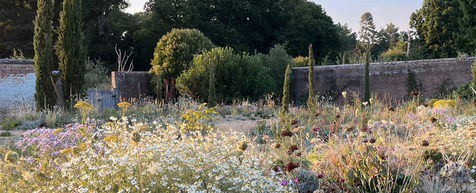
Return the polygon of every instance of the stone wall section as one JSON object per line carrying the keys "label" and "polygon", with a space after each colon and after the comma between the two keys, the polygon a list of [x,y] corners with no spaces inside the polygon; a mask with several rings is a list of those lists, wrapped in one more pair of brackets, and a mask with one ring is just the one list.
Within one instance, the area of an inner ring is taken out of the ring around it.
{"label": "stone wall section", "polygon": [[146,95],[150,94],[149,88],[150,86],[150,81],[149,72],[145,71],[119,72],[115,71],[111,73],[112,79],[112,90],[115,97],[117,103],[124,102],[134,102],[146,97]]}
{"label": "stone wall section", "polygon": [[0,59],[0,116],[4,115],[11,109],[19,106],[23,103],[32,104],[34,103],[34,98],[36,82],[36,77],[34,73],[34,64],[33,60],[20,60]]}
{"label": "stone wall section", "polygon": [[[407,95],[407,79],[409,71],[415,73],[415,77],[418,91],[427,99],[437,97],[441,89],[455,90],[460,86],[472,80],[471,66],[474,62],[476,58],[472,57],[465,60],[451,59],[445,59],[423,60],[376,63],[371,63],[369,67],[370,73],[370,93],[377,93],[379,97],[383,97],[387,93],[395,99],[400,100]],[[349,97],[353,91],[359,94],[360,98],[363,98],[364,92],[364,82],[365,64],[346,64],[334,66],[314,66],[314,92],[318,94],[330,96],[335,100],[342,101],[341,91],[347,91]],[[292,100],[297,100],[299,97],[308,95],[308,67],[292,68],[293,74],[293,78],[291,81],[291,86]]]}

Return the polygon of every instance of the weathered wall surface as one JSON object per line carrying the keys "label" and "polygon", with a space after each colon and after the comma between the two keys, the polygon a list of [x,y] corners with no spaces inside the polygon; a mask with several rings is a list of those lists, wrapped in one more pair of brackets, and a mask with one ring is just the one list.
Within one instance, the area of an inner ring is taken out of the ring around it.
{"label": "weathered wall surface", "polygon": [[[471,66],[474,62],[475,58],[469,58],[463,62],[456,59],[443,59],[393,62],[379,63],[371,63],[369,68],[370,70],[370,93],[378,93],[378,97],[383,97],[386,92],[391,96],[400,99],[408,94],[406,89],[408,73],[412,71],[415,75],[418,91],[426,98],[432,98],[437,97],[440,89],[456,89],[460,86],[472,80],[471,71]],[[349,96],[352,91],[359,93],[361,98],[363,98],[364,90],[364,84],[365,64],[345,64],[347,65],[327,66],[316,66],[314,69],[314,92],[319,94],[332,96],[336,100],[342,100],[341,91],[347,91]],[[297,100],[298,97],[308,95],[308,67],[292,68],[294,77],[291,83],[291,87],[292,99]]]}
{"label": "weathered wall surface", "polygon": [[149,94],[150,79],[148,71],[119,72],[116,71],[111,73],[112,79],[112,84],[113,92],[116,98],[116,102],[119,103],[125,101],[129,102],[140,99],[144,97]]}
{"label": "weathered wall surface", "polygon": [[16,104],[21,103],[33,103],[35,91],[36,79],[34,72],[34,64],[33,60],[18,60],[0,59],[0,115],[5,113]]}

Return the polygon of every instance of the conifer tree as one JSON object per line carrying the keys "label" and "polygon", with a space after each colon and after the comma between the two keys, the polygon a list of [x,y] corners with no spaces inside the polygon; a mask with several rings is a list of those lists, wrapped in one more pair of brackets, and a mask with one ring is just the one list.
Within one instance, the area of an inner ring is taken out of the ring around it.
{"label": "conifer tree", "polygon": [[310,114],[314,114],[314,107],[313,103],[314,97],[314,90],[313,92],[314,84],[314,62],[314,57],[312,48],[312,44],[310,44],[309,49],[309,73],[308,77],[309,87],[309,97],[307,103]]}
{"label": "conifer tree", "polygon": [[209,107],[213,107],[216,106],[216,97],[215,84],[216,80],[215,75],[215,66],[213,62],[212,63],[210,69],[209,86],[208,104]]}
{"label": "conifer tree", "polygon": [[36,19],[35,18],[34,38],[33,42],[35,54],[34,58],[35,66],[36,85],[35,90],[36,90],[35,97],[37,111],[48,108],[52,109],[56,102],[56,96],[53,83],[51,79],[51,74],[53,70],[53,54],[54,50],[52,40],[52,22],[54,5],[53,0],[38,0],[38,7]]}
{"label": "conifer tree", "polygon": [[366,58],[365,65],[365,96],[364,100],[365,102],[369,102],[370,98],[370,94],[369,81],[369,69],[370,55],[370,51],[367,51],[365,54],[365,60]]}
{"label": "conifer tree", "polygon": [[69,107],[72,103],[71,99],[80,95],[83,91],[84,76],[86,67],[85,49],[83,48],[82,37],[82,0],[64,0],[63,5],[63,9],[60,14],[60,26],[57,28],[58,38],[55,49],[59,59],[59,64],[64,102],[65,107]]}
{"label": "conifer tree", "polygon": [[291,69],[289,63],[288,65],[285,72],[285,77],[283,89],[283,96],[282,103],[283,113],[287,113],[289,110],[289,86],[291,77]]}

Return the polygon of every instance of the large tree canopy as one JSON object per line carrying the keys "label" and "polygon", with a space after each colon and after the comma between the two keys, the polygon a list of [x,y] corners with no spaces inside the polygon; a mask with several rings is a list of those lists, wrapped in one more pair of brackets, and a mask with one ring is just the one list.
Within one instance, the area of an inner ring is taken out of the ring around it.
{"label": "large tree canopy", "polygon": [[423,3],[422,8],[413,13],[410,18],[410,26],[415,29],[419,38],[423,39],[429,50],[426,54],[428,58],[434,58],[453,57],[456,55],[455,42],[452,35],[459,32],[458,20],[461,16],[459,1],[453,0],[449,1],[445,0],[424,0]]}
{"label": "large tree canopy", "polygon": [[460,4],[460,8],[463,14],[459,21],[459,28],[461,31],[461,33],[455,35],[456,39],[456,47],[461,50],[468,53],[474,53],[476,49],[476,0],[458,0]]}
{"label": "large tree canopy", "polygon": [[308,53],[308,46],[312,43],[315,56],[318,61],[328,55],[330,55],[330,58],[335,58],[340,50],[340,45],[338,32],[338,28],[334,25],[332,20],[319,5],[312,2],[306,2],[297,6],[291,15],[291,19],[287,24],[281,40],[283,42],[288,42],[288,53],[293,56],[306,56]]}

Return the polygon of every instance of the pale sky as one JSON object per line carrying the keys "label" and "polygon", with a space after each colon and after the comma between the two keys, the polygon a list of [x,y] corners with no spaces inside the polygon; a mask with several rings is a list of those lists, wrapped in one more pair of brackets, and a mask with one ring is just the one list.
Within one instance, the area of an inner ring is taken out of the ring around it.
{"label": "pale sky", "polygon": [[[322,6],[322,7],[333,20],[336,25],[339,21],[342,24],[347,23],[355,33],[359,30],[359,23],[361,15],[365,12],[371,12],[377,29],[378,30],[382,27],[391,22],[400,28],[400,30],[409,30],[409,20],[411,13],[422,7],[423,0],[310,0]],[[139,12],[143,10],[144,4],[149,0],[129,0],[131,6],[125,10],[126,12],[131,13]]]}

